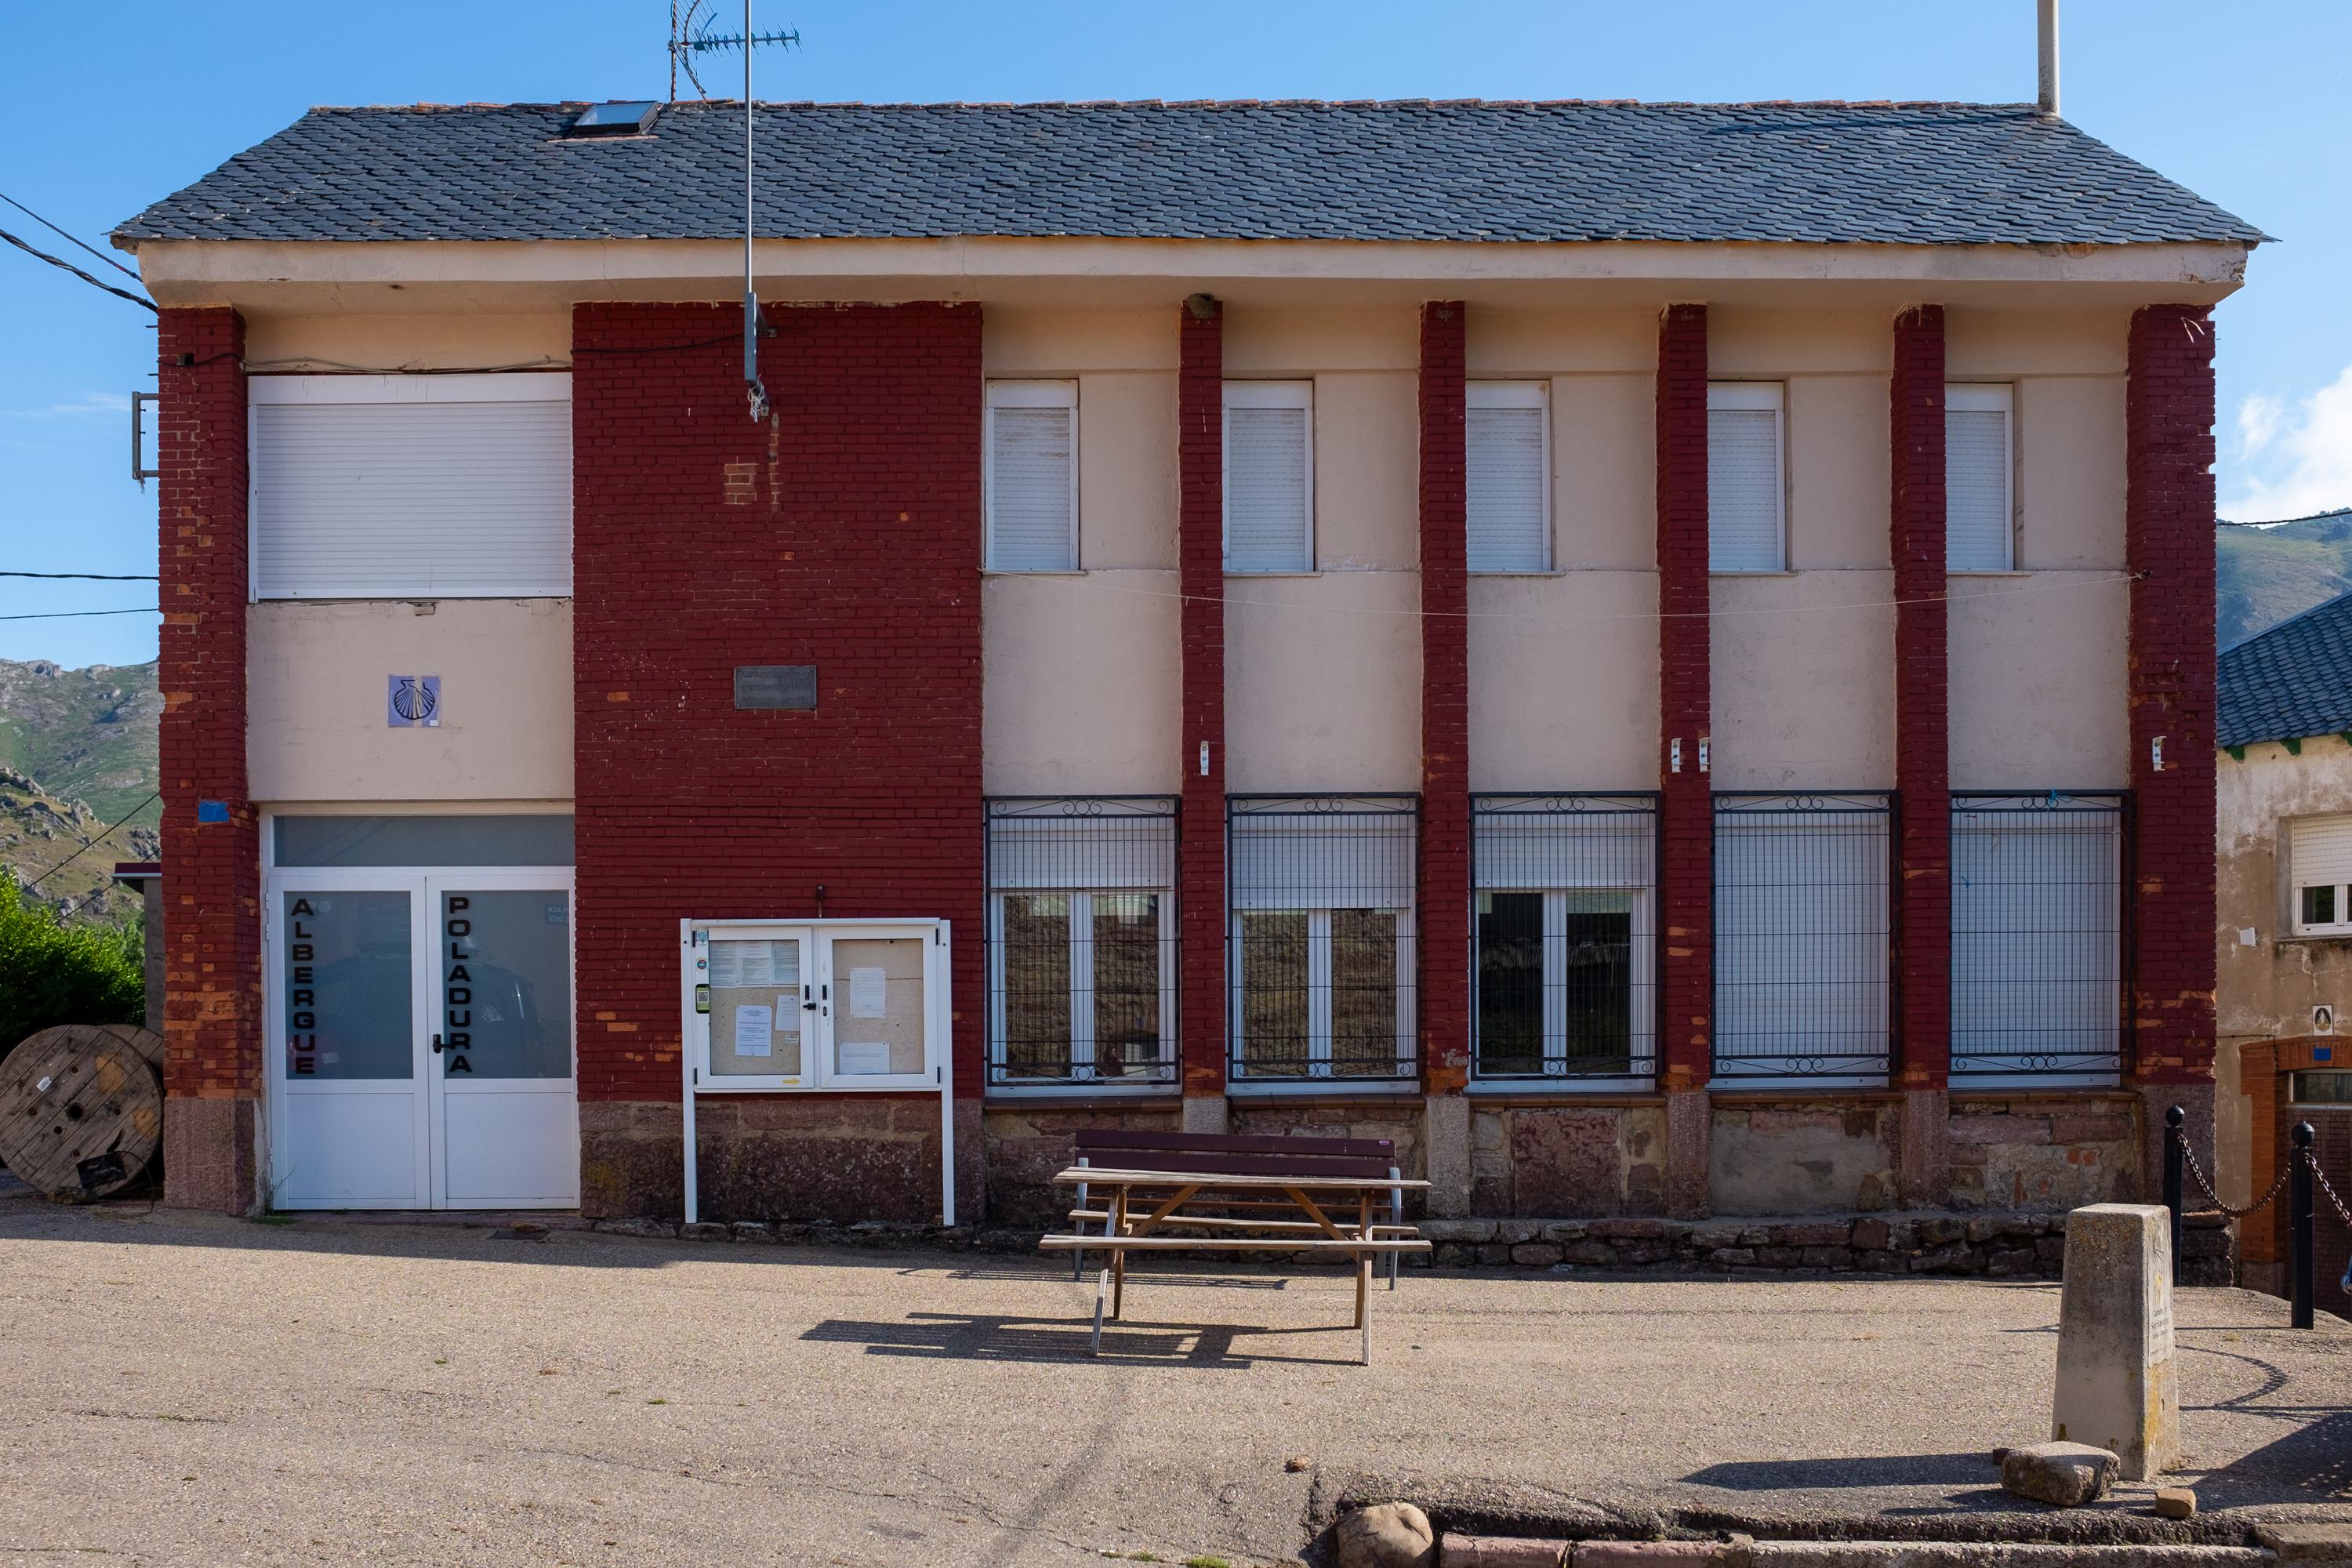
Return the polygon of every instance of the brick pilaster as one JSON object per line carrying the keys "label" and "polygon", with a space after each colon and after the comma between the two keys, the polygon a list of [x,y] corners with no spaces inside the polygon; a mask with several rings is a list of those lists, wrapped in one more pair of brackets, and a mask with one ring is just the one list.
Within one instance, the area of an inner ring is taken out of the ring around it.
{"label": "brick pilaster", "polygon": [[[2133,936],[2132,1072],[2144,1086],[2210,1083],[2213,1068],[2215,1018],[2215,626],[2213,332],[2207,309],[2177,305],[2144,307],[2132,317],[2128,342],[2126,562],[2131,572],[2129,632],[2130,775],[2134,799],[2130,921]],[[2210,1150],[2210,1123],[2199,1131],[2200,1150]]]}
{"label": "brick pilaster", "polygon": [[1419,502],[1423,658],[1422,734],[1423,807],[1419,852],[1419,1007],[1424,1086],[1433,1094],[1459,1093],[1466,1083],[1470,1037],[1469,931],[1471,896],[1466,591],[1465,307],[1459,301],[1425,304],[1421,322]]}
{"label": "brick pilaster", "polygon": [[1699,748],[1710,732],[1710,680],[1707,475],[1707,314],[1704,305],[1675,305],[1662,313],[1656,380],[1655,444],[1660,655],[1660,929],[1663,941],[1661,1062],[1664,1082],[1670,1090],[1703,1088],[1710,1070],[1712,994],[1712,805],[1710,778],[1699,769]]}
{"label": "brick pilaster", "polygon": [[1668,1094],[1667,1208],[1675,1216],[1697,1216],[1708,1212],[1711,1113],[1705,1089],[1711,1069],[1713,982],[1712,943],[1713,812],[1710,777],[1700,770],[1700,753],[1710,731],[1710,600],[1707,485],[1707,313],[1704,305],[1672,305],[1661,315],[1655,389],[1656,537],[1660,647],[1659,832],[1660,1082]]}
{"label": "brick pilaster", "polygon": [[1223,524],[1222,306],[1198,295],[1181,308],[1178,414],[1182,738],[1180,835],[1181,1023],[1185,1096],[1223,1104],[1226,1055],[1224,628]]}
{"label": "brick pilaster", "polygon": [[1895,601],[1895,773],[1898,795],[1897,968],[1900,1005],[1896,1047],[1900,1087],[1907,1090],[1943,1089],[1948,1079],[1951,973],[1944,311],[1929,304],[1906,310],[1895,318],[1890,397],[1891,549]]}
{"label": "brick pilaster", "polygon": [[[243,321],[232,309],[163,310],[159,321],[159,584],[163,611],[158,675],[166,707],[160,724],[167,1042],[167,1168],[174,1204],[242,1211],[255,1201],[256,1126],[264,1071],[258,832],[247,774],[247,435]],[[226,821],[199,821],[199,803],[220,803]]]}

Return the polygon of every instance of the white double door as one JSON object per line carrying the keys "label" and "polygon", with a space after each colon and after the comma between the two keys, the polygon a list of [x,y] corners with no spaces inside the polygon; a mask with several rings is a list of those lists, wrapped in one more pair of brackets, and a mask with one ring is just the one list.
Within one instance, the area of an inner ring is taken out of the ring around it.
{"label": "white double door", "polygon": [[269,1019],[272,1205],[283,1208],[502,1208],[576,1206],[579,1197],[571,869],[471,868],[445,871],[374,868],[273,871],[268,879],[265,936]]}

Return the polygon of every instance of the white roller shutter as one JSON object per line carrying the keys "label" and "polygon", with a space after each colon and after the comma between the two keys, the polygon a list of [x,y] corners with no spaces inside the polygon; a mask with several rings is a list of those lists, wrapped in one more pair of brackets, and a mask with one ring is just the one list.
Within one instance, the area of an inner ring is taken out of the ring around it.
{"label": "white roller shutter", "polygon": [[1475,383],[1468,385],[1465,421],[1467,566],[1473,572],[1542,572],[1550,567],[1548,466],[1548,410],[1544,386],[1538,383]]}
{"label": "white roller shutter", "polygon": [[569,374],[502,375],[263,376],[250,384],[253,576],[256,597],[400,598],[562,596],[572,593],[572,452]]}
{"label": "white roller shutter", "polygon": [[1847,1071],[1865,1071],[1859,1060],[1885,1051],[1889,1021],[1889,943],[1888,820],[1885,815],[1822,811],[1795,821],[1771,816],[1746,819],[1719,811],[1716,823],[1715,877],[1716,1049],[1718,1058],[1739,1058],[1745,1075],[1769,1075],[1776,1058],[1792,1073],[1819,1071],[1807,1064],[1820,1058],[1853,1059]]}
{"label": "white roller shutter", "polygon": [[1077,566],[1077,416],[1076,383],[992,383],[988,408],[988,563],[992,570],[1009,572],[1074,571]]}
{"label": "white roller shutter", "polygon": [[1957,573],[2009,571],[2012,566],[2011,492],[2011,402],[2008,386],[1953,386],[1946,388],[1947,570]]}
{"label": "white roller shutter", "polygon": [[2120,915],[2121,809],[2115,805],[2032,808],[2032,796],[1958,807],[1953,811],[1951,879],[1952,1049],[1955,1071],[1967,1077],[2013,1069],[2052,1071],[2053,1064],[2100,1071],[2100,1058],[2117,1049],[2121,967]]}
{"label": "white roller shutter", "polygon": [[1231,901],[1234,910],[1407,909],[1413,903],[1416,818],[1402,812],[1364,812],[1322,816],[1236,815],[1232,821]]}
{"label": "white roller shutter", "polygon": [[1778,572],[1785,567],[1783,509],[1781,389],[1777,384],[1712,384],[1708,390],[1708,489],[1710,570],[1717,572]]}
{"label": "white roller shutter", "polygon": [[2294,887],[2352,884],[2352,815],[2294,818],[2290,824],[2290,863]]}
{"label": "white roller shutter", "polygon": [[1232,573],[1313,571],[1311,383],[1229,383],[1224,389],[1224,478],[1225,566]]}

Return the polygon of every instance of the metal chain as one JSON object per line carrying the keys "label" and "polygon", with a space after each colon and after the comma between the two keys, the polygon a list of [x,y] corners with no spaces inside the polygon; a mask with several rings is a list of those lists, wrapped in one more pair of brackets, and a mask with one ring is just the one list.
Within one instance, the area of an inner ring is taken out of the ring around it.
{"label": "metal chain", "polygon": [[2293,1165],[2292,1158],[2281,1169],[2272,1186],[2262,1197],[2247,1207],[2235,1209],[2221,1200],[2199,1163],[2185,1136],[2176,1131],[2172,1134],[2179,1145],[2187,1168],[2198,1185],[2217,1208],[2231,1217],[2242,1218],[2258,1212],[2273,1201],[2284,1187]]}
{"label": "metal chain", "polygon": [[[2307,1151],[2303,1151],[2303,1156],[2307,1162],[2320,1191],[2324,1193],[2347,1226],[2352,1226],[2352,1209],[2347,1209],[2345,1200],[2338,1195],[2326,1176],[2318,1160]],[[2347,1270],[2347,1275],[2352,1277],[2352,1270]]]}

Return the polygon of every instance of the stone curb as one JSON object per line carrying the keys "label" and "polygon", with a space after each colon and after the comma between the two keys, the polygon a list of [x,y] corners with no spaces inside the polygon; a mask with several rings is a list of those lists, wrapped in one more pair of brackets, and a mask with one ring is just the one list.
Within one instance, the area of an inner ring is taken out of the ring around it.
{"label": "stone curb", "polygon": [[2352,1554],[2352,1531],[2340,1527],[2314,1527],[2314,1532],[2334,1530],[2334,1547],[2325,1555],[2318,1541],[2305,1543],[2315,1554],[2305,1557],[2252,1547],[2185,1545],[1881,1542],[1757,1542],[1739,1536],[1727,1542],[1681,1541],[1631,1542],[1475,1536],[1447,1532],[1441,1537],[1438,1568],[2278,1568],[2286,1561],[2318,1565],[2352,1560],[2332,1554],[2336,1549]]}

